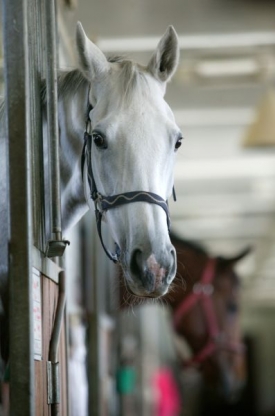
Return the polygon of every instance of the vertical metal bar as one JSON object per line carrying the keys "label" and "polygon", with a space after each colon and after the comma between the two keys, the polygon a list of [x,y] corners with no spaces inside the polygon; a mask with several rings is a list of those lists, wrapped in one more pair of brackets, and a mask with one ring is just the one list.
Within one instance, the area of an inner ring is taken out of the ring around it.
{"label": "vertical metal bar", "polygon": [[50,343],[49,354],[49,360],[53,363],[58,363],[58,358],[59,344],[62,325],[64,316],[65,300],[65,272],[61,271],[59,274],[59,290],[58,301],[56,309],[54,324]]}
{"label": "vertical metal bar", "polygon": [[45,2],[46,12],[46,54],[48,63],[46,70],[47,98],[47,118],[48,140],[50,147],[51,179],[51,191],[52,199],[51,203],[52,211],[51,216],[53,237],[57,240],[62,240],[61,223],[60,185],[59,147],[58,111],[57,104],[57,58],[56,35],[55,4],[55,0],[48,0]]}
{"label": "vertical metal bar", "polygon": [[[0,199],[1,203],[0,210],[0,274],[0,293],[7,290],[8,278],[8,252],[9,230],[9,212],[8,189],[8,159],[6,134],[6,119],[3,113],[2,118],[0,113],[0,153],[1,157],[0,170]],[[0,301],[0,316],[1,314],[1,302],[3,301],[3,297]]]}
{"label": "vertical metal bar", "polygon": [[84,262],[83,267],[83,271],[85,274],[86,304],[88,315],[87,348],[88,386],[88,414],[91,416],[99,416],[101,413],[100,407],[101,403],[101,391],[99,357],[100,352],[99,347],[99,298],[97,277],[98,273],[98,265],[96,261],[101,247],[96,242],[96,226],[95,221],[91,222],[90,219],[86,218],[86,222],[83,228],[83,238],[86,242],[83,252],[83,258]]}
{"label": "vertical metal bar", "polygon": [[142,359],[141,366],[142,394],[141,403],[142,409],[141,414],[144,416],[150,416],[152,413],[152,403],[153,392],[149,390],[153,388],[151,382],[152,376],[157,368],[159,367],[159,338],[158,340],[159,332],[159,324],[158,311],[155,305],[144,305],[139,311],[141,345],[141,353]]}
{"label": "vertical metal bar", "polygon": [[51,366],[52,384],[52,396],[50,402],[51,406],[52,416],[58,416],[60,413],[60,383],[59,366],[58,357],[60,337],[63,320],[64,316],[65,300],[65,275],[64,271],[59,273],[59,290],[58,301],[55,316],[54,324],[50,343],[49,354],[49,362]]}
{"label": "vertical metal bar", "polygon": [[32,234],[31,193],[31,170],[29,132],[29,115],[30,107],[29,84],[28,52],[27,33],[28,29],[27,0],[3,0],[4,53],[5,59],[5,82],[6,98],[9,163],[10,215],[10,347],[10,414],[14,416],[34,416],[34,373],[33,344],[31,291],[32,276],[31,272]]}
{"label": "vertical metal bar", "polygon": [[28,0],[30,5],[28,12],[28,21],[29,33],[28,37],[29,57],[29,66],[31,82],[30,88],[31,102],[30,127],[32,150],[32,183],[33,229],[33,243],[40,251],[44,251],[45,245],[44,229],[45,229],[44,193],[43,184],[44,179],[43,158],[42,124],[41,103],[41,89],[42,67],[43,64],[41,54],[42,48],[41,17],[43,14],[41,0]]}
{"label": "vertical metal bar", "polygon": [[9,201],[8,178],[8,159],[7,144],[6,119],[2,113],[2,120],[0,115],[0,179],[0,225],[0,334],[1,354],[3,359],[7,360],[8,352],[8,334],[9,330],[8,325],[8,294],[9,254],[8,250],[10,226],[9,219],[10,214],[9,211]]}

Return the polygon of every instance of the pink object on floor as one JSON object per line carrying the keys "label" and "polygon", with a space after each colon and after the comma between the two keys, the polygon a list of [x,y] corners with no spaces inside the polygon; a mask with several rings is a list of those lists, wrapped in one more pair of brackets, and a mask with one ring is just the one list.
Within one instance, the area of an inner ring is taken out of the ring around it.
{"label": "pink object on floor", "polygon": [[153,378],[153,382],[154,388],[156,392],[156,399],[155,416],[179,416],[181,411],[181,398],[179,389],[177,384],[175,380],[171,369],[165,367],[157,370]]}

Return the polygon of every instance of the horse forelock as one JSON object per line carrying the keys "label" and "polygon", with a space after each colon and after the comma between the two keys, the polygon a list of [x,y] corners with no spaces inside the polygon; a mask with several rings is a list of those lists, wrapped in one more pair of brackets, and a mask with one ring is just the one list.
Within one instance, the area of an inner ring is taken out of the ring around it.
{"label": "horse forelock", "polygon": [[120,57],[112,57],[107,60],[111,63],[116,64],[118,68],[117,75],[117,82],[116,86],[119,90],[118,91],[118,98],[120,97],[125,103],[127,105],[134,95],[140,98],[140,95],[144,95],[149,94],[150,88],[149,82],[146,73],[145,67],[131,60]]}
{"label": "horse forelock", "polygon": [[[134,94],[138,94],[140,93],[144,95],[149,94],[149,83],[145,68],[131,60],[121,56],[113,56],[108,58],[109,62],[117,66],[116,90],[117,94],[117,100],[122,99],[127,105],[132,98]],[[87,89],[89,86],[88,74],[86,78],[80,69],[75,69],[70,71],[60,71],[58,75],[58,94],[59,98],[70,98],[79,92],[79,89]],[[45,80],[42,82],[41,95],[42,103],[46,104],[46,85]],[[1,114],[1,104],[0,106],[0,116]]]}

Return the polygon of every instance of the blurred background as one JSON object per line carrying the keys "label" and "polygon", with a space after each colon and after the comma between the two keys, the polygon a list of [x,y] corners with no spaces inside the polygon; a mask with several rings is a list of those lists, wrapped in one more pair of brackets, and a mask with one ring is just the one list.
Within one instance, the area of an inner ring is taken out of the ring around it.
{"label": "blurred background", "polygon": [[[67,49],[71,54],[73,67],[75,30],[77,20],[81,21],[88,36],[108,55],[124,55],[146,65],[166,27],[172,23],[178,33],[181,51],[179,69],[167,89],[166,98],[173,111],[185,139],[178,154],[175,172],[176,203],[170,202],[173,231],[180,237],[202,243],[207,250],[214,255],[231,256],[250,244],[254,251],[236,266],[241,280],[241,323],[243,335],[250,339],[253,351],[252,366],[249,376],[253,385],[250,398],[254,405],[249,411],[259,415],[269,415],[275,413],[275,289],[274,277],[275,255],[275,17],[275,5],[273,1],[233,0],[192,0],[165,1],[161,0],[139,1],[114,0],[82,1],[75,2],[72,9],[61,16],[65,48],[63,68],[69,66]],[[174,346],[166,310],[161,306],[145,305],[118,314],[114,299],[117,293],[111,266],[104,254],[95,274],[99,276],[97,289],[106,300],[98,302],[97,308],[100,324],[99,342],[106,343],[99,353],[103,391],[100,401],[111,408],[105,414],[115,408],[110,393],[115,382],[112,359],[116,361],[118,369],[120,360],[129,361],[137,374],[135,387],[121,388],[121,398],[135,396],[137,400],[126,398],[124,415],[153,415],[154,397],[151,380],[154,371],[166,362],[175,360]],[[112,349],[108,351],[108,333],[110,346],[117,345],[120,357],[112,358]],[[185,384],[193,384],[194,391],[199,376],[192,373]],[[98,246],[99,255],[93,261],[94,266],[103,252]],[[110,359],[110,369],[106,368],[106,356]],[[185,410],[194,415],[198,409]],[[93,247],[98,241],[91,241]]]}
{"label": "blurred background", "polygon": [[[58,4],[58,24],[60,47],[59,61],[61,69],[67,70],[76,67],[75,38],[76,21],[81,21],[88,36],[108,55],[124,55],[146,65],[167,25],[173,25],[178,34],[181,54],[178,70],[168,86],[166,97],[185,138],[177,157],[175,172],[175,186],[178,202],[170,202],[172,229],[178,237],[202,244],[211,256],[232,256],[248,246],[253,246],[253,251],[235,266],[241,281],[240,315],[242,336],[249,341],[248,377],[245,404],[231,409],[231,415],[246,414],[261,416],[270,416],[275,414],[275,152],[275,2],[266,0],[67,0]],[[157,394],[153,378],[159,369],[168,364],[173,370],[183,403],[181,415],[203,414],[203,409],[198,409],[200,378],[199,372],[191,370],[186,378],[177,360],[169,307],[159,304],[135,306],[119,311],[119,295],[118,272],[105,256],[97,238],[92,214],[88,213],[68,237],[72,244],[67,250],[67,268],[70,280],[67,309],[70,324],[71,362],[71,398],[77,392],[78,400],[72,400],[71,411],[73,415],[176,415],[181,413],[156,413]],[[106,229],[105,238],[110,239]]]}

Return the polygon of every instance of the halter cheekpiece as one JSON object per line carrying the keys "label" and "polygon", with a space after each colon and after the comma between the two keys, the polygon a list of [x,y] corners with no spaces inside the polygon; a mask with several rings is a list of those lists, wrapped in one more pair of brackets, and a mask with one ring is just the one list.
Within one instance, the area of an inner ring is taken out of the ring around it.
{"label": "halter cheekpiece", "polygon": [[[166,201],[161,197],[153,192],[141,191],[132,191],[110,196],[104,196],[98,192],[93,173],[91,156],[92,142],[92,135],[89,127],[91,122],[89,114],[93,108],[88,100],[86,118],[86,128],[84,134],[84,140],[81,161],[82,180],[83,178],[85,160],[87,165],[87,177],[90,190],[90,198],[94,201],[96,221],[98,234],[103,248],[107,256],[115,263],[119,262],[120,253],[120,249],[117,243],[115,243],[116,249],[115,253],[110,252],[106,247],[103,241],[101,229],[101,223],[104,212],[123,205],[138,202],[145,202],[155,204],[161,207],[165,212],[167,219],[167,225],[169,233],[170,231],[170,219],[168,205]],[[175,190],[173,186],[173,195],[175,201],[176,199]]]}

